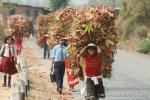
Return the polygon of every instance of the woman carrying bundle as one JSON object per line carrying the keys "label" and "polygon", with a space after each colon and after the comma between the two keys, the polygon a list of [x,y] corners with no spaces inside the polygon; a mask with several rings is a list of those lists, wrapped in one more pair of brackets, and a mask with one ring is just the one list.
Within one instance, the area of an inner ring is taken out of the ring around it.
{"label": "woman carrying bundle", "polygon": [[98,100],[98,98],[104,98],[105,96],[103,84],[102,78],[103,68],[103,64],[102,57],[99,55],[101,55],[101,51],[100,48],[93,43],[88,44],[87,46],[82,49],[80,53],[84,60],[84,66],[83,66],[86,79],[85,81],[86,85],[86,92],[87,92],[85,97],[86,99],[87,100]]}
{"label": "woman carrying bundle", "polygon": [[15,38],[14,43],[15,48],[16,52],[17,57],[19,55],[20,55],[23,47],[22,44],[23,37],[21,33],[17,33],[17,31],[14,35]]}

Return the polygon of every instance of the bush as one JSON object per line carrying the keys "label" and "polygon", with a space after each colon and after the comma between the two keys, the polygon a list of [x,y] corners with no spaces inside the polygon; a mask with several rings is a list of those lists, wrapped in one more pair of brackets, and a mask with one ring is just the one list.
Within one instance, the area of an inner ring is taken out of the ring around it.
{"label": "bush", "polygon": [[129,17],[130,18],[124,19],[119,18],[118,21],[116,21],[117,26],[118,30],[118,32],[120,35],[122,39],[126,39],[130,38],[130,37],[133,33],[134,30],[136,26],[134,21],[133,18]]}
{"label": "bush", "polygon": [[[147,28],[149,25],[149,21],[150,13],[149,15],[150,9],[149,10],[150,0],[123,0],[122,7],[122,8],[119,15],[117,23],[118,30],[121,35],[124,38],[122,39],[127,39],[131,37],[134,33],[138,32],[140,36],[145,37],[147,36],[146,32],[148,28]],[[139,27],[141,29],[138,29]],[[138,28],[136,28],[137,26]],[[144,25],[146,26],[143,26]]]}
{"label": "bush", "polygon": [[137,51],[141,53],[146,53],[144,54],[149,53],[150,49],[150,38],[146,38],[142,40],[141,40],[138,45],[137,47]]}
{"label": "bush", "polygon": [[141,39],[146,38],[148,35],[148,28],[145,26],[139,26],[139,28],[138,26],[134,32],[136,34],[138,34]]}

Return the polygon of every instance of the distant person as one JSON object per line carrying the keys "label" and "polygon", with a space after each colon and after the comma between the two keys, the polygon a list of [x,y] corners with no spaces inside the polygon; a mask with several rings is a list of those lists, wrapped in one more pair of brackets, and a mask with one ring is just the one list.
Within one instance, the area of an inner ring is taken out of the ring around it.
{"label": "distant person", "polygon": [[81,50],[80,55],[81,53],[81,55],[84,59],[84,65],[83,67],[86,79],[85,84],[86,82],[86,100],[99,100],[99,98],[105,98],[105,94],[103,84],[102,78],[103,68],[103,60],[102,60],[100,47],[93,43],[91,43],[89,44]]}
{"label": "distant person", "polygon": [[8,73],[8,87],[11,87],[11,75],[16,74],[18,72],[16,66],[14,65],[16,65],[15,50],[14,46],[13,44],[14,40],[12,36],[7,36],[4,41],[5,43],[2,47],[0,51],[0,52],[2,59],[0,66],[0,72],[3,72],[4,74],[4,82],[2,86],[5,87],[6,87],[7,75]]}
{"label": "distant person", "polygon": [[64,42],[65,42],[63,38],[59,38],[58,45],[55,45],[53,49],[52,58],[53,56],[52,63],[52,67],[54,67],[54,71],[56,78],[56,80],[57,90],[59,94],[62,94],[63,81],[65,70],[65,66],[66,52],[66,47],[64,46]]}
{"label": "distant person", "polygon": [[15,33],[14,36],[15,39],[14,40],[15,51],[17,56],[20,55],[23,48],[22,41],[23,41],[23,37],[21,33]]}
{"label": "distant person", "polygon": [[15,38],[15,42],[14,43],[17,56],[20,55],[23,47],[22,44],[22,40],[19,38]]}
{"label": "distant person", "polygon": [[32,32],[32,37],[36,36],[35,35],[35,28],[33,22],[32,24],[31,27],[32,25],[31,34]]}
{"label": "distant person", "polygon": [[50,52],[49,47],[47,41],[47,40],[49,36],[48,34],[45,34],[42,39],[43,43],[43,48],[44,52],[43,57],[45,60],[47,55],[48,58],[50,58]]}

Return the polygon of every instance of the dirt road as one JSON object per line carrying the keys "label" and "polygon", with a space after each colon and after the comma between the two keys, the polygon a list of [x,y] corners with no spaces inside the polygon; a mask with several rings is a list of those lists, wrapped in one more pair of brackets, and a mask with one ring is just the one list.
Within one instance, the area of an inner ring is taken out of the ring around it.
{"label": "dirt road", "polygon": [[[127,52],[122,50],[118,50],[118,52],[115,57],[115,62],[113,65],[113,75],[111,79],[104,79],[104,83],[106,92],[106,98],[103,100],[150,100],[150,57],[133,53]],[[23,55],[27,60],[30,73],[31,87],[31,89],[29,93],[29,100],[84,100],[82,96],[80,94],[80,90],[81,84],[76,87],[76,92],[72,93],[68,91],[67,80],[66,76],[65,75],[65,79],[63,95],[60,96],[56,91],[56,87],[55,84],[51,83],[49,79],[49,73],[50,69],[51,61],[50,59],[43,59],[43,53],[42,49],[37,46],[34,38],[30,38],[29,40],[25,40],[24,43]],[[9,100],[10,93],[10,89],[6,88],[0,87],[0,100]],[[2,84],[2,73],[0,76],[0,84]],[[13,80],[15,81],[18,77],[19,76],[15,75]]]}

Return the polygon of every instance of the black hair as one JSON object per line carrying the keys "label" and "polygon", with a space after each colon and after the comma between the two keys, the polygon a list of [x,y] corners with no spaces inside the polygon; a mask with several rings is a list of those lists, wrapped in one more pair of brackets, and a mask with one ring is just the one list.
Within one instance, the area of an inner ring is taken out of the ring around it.
{"label": "black hair", "polygon": [[93,49],[97,50],[97,47],[95,46],[96,47],[92,46],[88,46],[87,49]]}
{"label": "black hair", "polygon": [[88,50],[91,49],[95,50],[96,52],[96,56],[98,52],[97,51],[97,47],[90,46],[86,48],[86,53],[88,53]]}
{"label": "black hair", "polygon": [[4,43],[7,43],[7,41],[10,37],[12,41],[13,44],[14,42],[14,38],[11,36],[7,36],[6,38],[5,36]]}
{"label": "black hair", "polygon": [[64,42],[64,46],[66,46],[67,48],[68,44],[67,42],[66,42]]}

